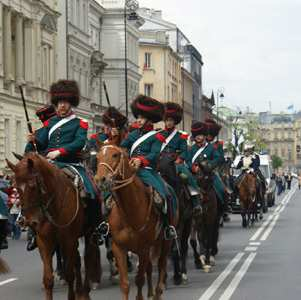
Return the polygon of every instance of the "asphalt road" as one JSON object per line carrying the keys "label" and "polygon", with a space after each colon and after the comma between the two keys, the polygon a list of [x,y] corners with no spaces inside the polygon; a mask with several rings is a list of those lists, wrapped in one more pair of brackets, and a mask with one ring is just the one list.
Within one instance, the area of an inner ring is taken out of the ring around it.
{"label": "asphalt road", "polygon": [[[301,233],[301,191],[296,191],[296,187],[292,190],[287,192],[276,200],[276,207],[270,210],[263,220],[250,229],[242,229],[240,216],[236,215],[232,216],[232,220],[221,230],[220,253],[217,257],[216,265],[208,275],[195,269],[191,255],[189,261],[189,280],[187,284],[179,287],[174,286],[170,279],[163,299],[184,300],[204,300],[215,299],[226,300],[230,299],[237,300],[267,300],[300,299],[301,291],[301,243],[300,239]],[[29,253],[25,251],[25,240],[15,241],[10,240],[9,250],[2,252],[3,256],[11,266],[12,272],[8,275],[0,276],[0,300],[28,299],[32,300],[43,299],[42,280],[42,267],[38,252]],[[104,270],[101,288],[91,293],[92,299],[99,299],[106,300],[121,299],[118,285],[112,283],[109,279],[108,264],[103,260]],[[56,284],[54,291],[54,299],[66,299],[66,287]],[[132,274],[131,277],[131,299],[135,299],[135,289]]]}

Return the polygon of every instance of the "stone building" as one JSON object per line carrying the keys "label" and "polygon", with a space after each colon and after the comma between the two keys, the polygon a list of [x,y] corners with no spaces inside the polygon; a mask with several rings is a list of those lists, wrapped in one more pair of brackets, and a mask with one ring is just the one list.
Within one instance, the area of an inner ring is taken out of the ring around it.
{"label": "stone building", "polygon": [[[0,169],[5,169],[5,158],[13,160],[12,151],[22,153],[26,139],[27,126],[23,109],[19,87],[22,86],[27,103],[30,118],[34,121],[34,114],[36,109],[44,105],[48,99],[48,91],[50,83],[55,80],[56,68],[55,62],[57,53],[56,51],[57,21],[59,14],[57,11],[55,0],[39,1],[33,1],[27,0],[15,2],[17,1],[1,0],[0,5],[0,117]],[[36,127],[41,126],[37,122]]]}

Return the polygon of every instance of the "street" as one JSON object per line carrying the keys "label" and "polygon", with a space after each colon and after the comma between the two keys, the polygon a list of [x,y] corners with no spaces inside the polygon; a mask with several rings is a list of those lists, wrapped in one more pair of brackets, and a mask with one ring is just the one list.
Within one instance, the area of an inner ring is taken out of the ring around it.
{"label": "street", "polygon": [[[202,300],[217,299],[226,300],[271,299],[275,300],[292,299],[298,299],[301,291],[301,273],[300,269],[301,261],[301,243],[299,239],[301,232],[301,220],[300,216],[301,206],[300,198],[301,192],[296,190],[296,185],[292,190],[287,192],[277,199],[275,208],[270,209],[262,222],[257,223],[253,229],[242,229],[240,215],[232,215],[232,220],[221,230],[220,253],[217,257],[216,265],[208,275],[195,269],[191,255],[189,259],[189,280],[187,284],[177,287],[168,280],[168,287],[164,295],[164,299],[181,299]],[[19,241],[9,241],[9,249],[1,253],[11,267],[12,273],[0,277],[0,286],[1,300],[29,299],[34,300],[43,298],[42,281],[42,265],[37,251],[31,253],[25,252],[25,243],[24,238]],[[120,299],[119,285],[113,285],[109,279],[108,265],[104,258],[102,261],[104,270],[101,288],[91,293],[92,299],[102,299],[107,300]],[[66,288],[56,283],[54,290],[54,299],[66,299]],[[131,278],[131,299],[134,299],[135,290],[132,273]],[[105,252],[102,248],[103,258]]]}

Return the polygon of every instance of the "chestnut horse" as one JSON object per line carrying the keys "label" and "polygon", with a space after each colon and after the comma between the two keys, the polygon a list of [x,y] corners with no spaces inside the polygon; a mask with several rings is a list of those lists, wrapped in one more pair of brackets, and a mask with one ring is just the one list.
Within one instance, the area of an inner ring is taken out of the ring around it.
{"label": "chestnut horse", "polygon": [[256,202],[257,185],[256,187],[257,179],[255,172],[245,171],[243,175],[242,174],[243,177],[238,185],[239,196],[241,209],[242,222],[242,226],[245,228],[249,226],[251,221],[252,225],[254,223],[257,218],[257,200]]}
{"label": "chestnut horse", "polygon": [[[68,283],[68,300],[83,299],[90,299],[89,294],[90,290],[89,281],[89,276],[94,266],[90,259],[91,254],[96,250],[91,241],[90,234],[85,229],[85,215],[83,205],[79,198],[79,194],[76,187],[68,177],[58,168],[36,153],[28,153],[24,157],[16,166],[7,160],[8,166],[12,169],[15,174],[16,186],[19,190],[21,207],[22,213],[25,218],[27,224],[36,231],[38,248],[43,262],[43,281],[45,289],[45,300],[53,300],[53,289],[54,281],[52,259],[55,250],[58,245],[62,251],[62,256],[64,261],[66,282]],[[85,263],[86,270],[84,286],[82,283],[80,257],[78,249],[78,240],[81,236],[85,236]],[[76,278],[76,291],[74,291],[74,281]]]}
{"label": "chestnut horse", "polygon": [[[102,147],[98,155],[98,165],[96,179],[99,185],[110,187],[114,202],[108,219],[112,236],[112,249],[117,262],[120,278],[120,284],[123,300],[129,300],[129,284],[127,266],[127,252],[131,251],[139,256],[139,265],[135,282],[138,289],[136,300],[143,300],[143,288],[145,280],[145,273],[147,273],[148,293],[148,298],[153,297],[152,276],[152,259],[158,259],[158,266],[159,276],[154,299],[161,299],[165,283],[167,259],[169,254],[172,242],[164,240],[160,214],[154,205],[150,189],[145,186],[136,174],[136,171],[130,166],[128,156],[125,151],[118,147],[113,145],[107,145]],[[173,223],[176,225],[176,216]]]}

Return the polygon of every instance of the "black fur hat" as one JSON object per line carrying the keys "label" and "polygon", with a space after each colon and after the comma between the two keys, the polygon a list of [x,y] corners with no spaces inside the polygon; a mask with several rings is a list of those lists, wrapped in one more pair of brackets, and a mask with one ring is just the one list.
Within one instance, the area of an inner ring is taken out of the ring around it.
{"label": "black fur hat", "polygon": [[51,103],[56,106],[57,106],[58,102],[62,100],[65,100],[69,102],[73,107],[77,107],[79,104],[80,98],[80,94],[78,85],[76,81],[72,80],[60,80],[57,82],[52,84],[50,89],[51,99]]}
{"label": "black fur hat", "polygon": [[164,120],[168,119],[166,118],[170,118],[174,119],[176,125],[180,123],[182,120],[183,115],[183,111],[182,107],[178,104],[173,102],[168,102],[164,104],[165,110],[164,116]]}
{"label": "black fur hat", "polygon": [[132,102],[131,107],[132,112],[136,119],[140,115],[151,121],[155,123],[159,122],[163,120],[164,110],[164,105],[160,102],[150,97],[144,96],[145,95],[140,95]]}
{"label": "black fur hat", "polygon": [[214,137],[216,137],[219,133],[222,128],[223,127],[219,125],[215,120],[211,119],[209,119],[209,118],[205,120],[205,122],[208,128],[208,135],[210,135]]}
{"label": "black fur hat", "polygon": [[192,124],[191,129],[192,136],[195,137],[199,135],[207,135],[208,133],[208,128],[206,124],[202,122],[196,122]]}
{"label": "black fur hat", "polygon": [[102,116],[102,122],[106,125],[112,127],[116,127],[120,129],[124,127],[128,121],[127,117],[122,114],[114,107],[109,107],[104,113]]}
{"label": "black fur hat", "polygon": [[56,111],[54,106],[52,105],[48,105],[46,106],[41,108],[36,111],[36,115],[40,120],[43,124],[45,122],[55,115],[56,115]]}

